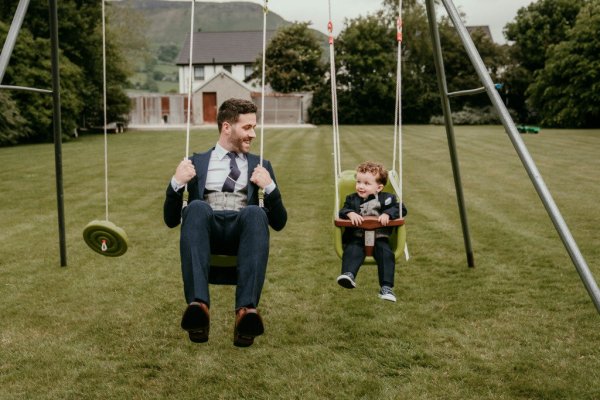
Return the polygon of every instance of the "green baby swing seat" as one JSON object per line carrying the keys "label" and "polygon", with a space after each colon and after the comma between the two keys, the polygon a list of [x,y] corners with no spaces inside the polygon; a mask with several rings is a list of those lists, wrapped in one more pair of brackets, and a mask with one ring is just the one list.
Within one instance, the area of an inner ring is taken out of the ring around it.
{"label": "green baby swing seat", "polygon": [[[390,221],[389,225],[396,227],[389,239],[392,250],[394,252],[396,261],[400,259],[404,250],[406,241],[406,229],[403,218]],[[355,181],[356,172],[352,170],[345,170],[341,172],[338,183],[339,204],[336,204],[335,212],[341,209],[347,195],[355,192]],[[336,217],[334,221],[335,227],[333,232],[334,246],[338,257],[342,258],[343,252],[343,244],[342,239],[345,228],[351,225],[349,220],[340,219]],[[390,178],[383,191],[392,193],[396,193],[391,182],[396,177],[395,171],[390,171]],[[374,224],[373,221],[365,221],[364,225],[369,229],[373,229],[373,227],[381,227],[380,223]],[[364,264],[376,264],[375,259],[369,254],[365,259]]]}

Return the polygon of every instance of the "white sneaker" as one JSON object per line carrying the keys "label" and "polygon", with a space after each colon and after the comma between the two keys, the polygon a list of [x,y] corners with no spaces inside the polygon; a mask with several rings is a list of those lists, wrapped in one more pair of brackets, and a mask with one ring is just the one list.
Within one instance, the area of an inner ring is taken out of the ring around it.
{"label": "white sneaker", "polygon": [[351,272],[347,272],[342,274],[337,278],[337,283],[341,286],[345,288],[352,289],[356,287],[356,284],[354,280],[354,276]]}
{"label": "white sneaker", "polygon": [[379,293],[378,297],[381,299],[393,302],[396,302],[396,297],[393,292],[392,288],[387,286],[382,286]]}

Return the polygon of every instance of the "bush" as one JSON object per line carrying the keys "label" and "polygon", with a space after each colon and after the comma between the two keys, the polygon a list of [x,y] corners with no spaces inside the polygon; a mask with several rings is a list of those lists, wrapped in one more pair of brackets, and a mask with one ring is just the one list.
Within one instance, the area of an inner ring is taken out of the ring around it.
{"label": "bush", "polygon": [[0,146],[15,145],[22,138],[26,138],[31,134],[31,130],[26,125],[26,121],[19,112],[16,102],[11,98],[9,93],[4,91],[0,91],[0,104],[2,104],[2,108],[0,108]]}
{"label": "bush", "polygon": [[[466,106],[462,110],[452,113],[453,123],[457,125],[489,125],[500,124],[501,122],[495,110],[491,105],[483,108],[474,108]],[[444,125],[444,119],[443,115],[431,116],[430,123],[436,125]]]}

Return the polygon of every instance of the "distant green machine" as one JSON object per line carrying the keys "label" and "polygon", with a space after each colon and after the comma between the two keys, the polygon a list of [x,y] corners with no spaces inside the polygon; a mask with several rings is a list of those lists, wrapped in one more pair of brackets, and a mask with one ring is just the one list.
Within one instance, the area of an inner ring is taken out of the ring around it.
{"label": "distant green machine", "polygon": [[535,126],[521,125],[517,125],[517,129],[519,133],[527,133],[538,134],[540,131],[540,127]]}

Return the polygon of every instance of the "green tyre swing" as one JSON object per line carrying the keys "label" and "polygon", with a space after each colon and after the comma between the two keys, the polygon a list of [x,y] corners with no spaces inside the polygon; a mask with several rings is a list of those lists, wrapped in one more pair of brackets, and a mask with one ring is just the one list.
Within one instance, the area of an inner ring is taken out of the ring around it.
{"label": "green tyre swing", "polygon": [[87,224],[83,231],[83,237],[86,244],[94,251],[102,255],[112,257],[117,257],[125,254],[129,246],[128,236],[124,230],[108,220],[108,168],[107,135],[107,122],[106,67],[106,45],[105,2],[102,0],[102,34],[103,42],[102,46],[103,56],[103,100],[104,122],[104,153],[105,187],[105,212],[106,216],[105,220],[94,220]]}
{"label": "green tyre swing", "polygon": [[123,255],[127,250],[129,246],[129,241],[126,232],[121,228],[117,226],[113,223],[107,220],[93,220],[83,229],[83,237],[87,245],[93,250],[102,255],[112,257],[117,257]]}

